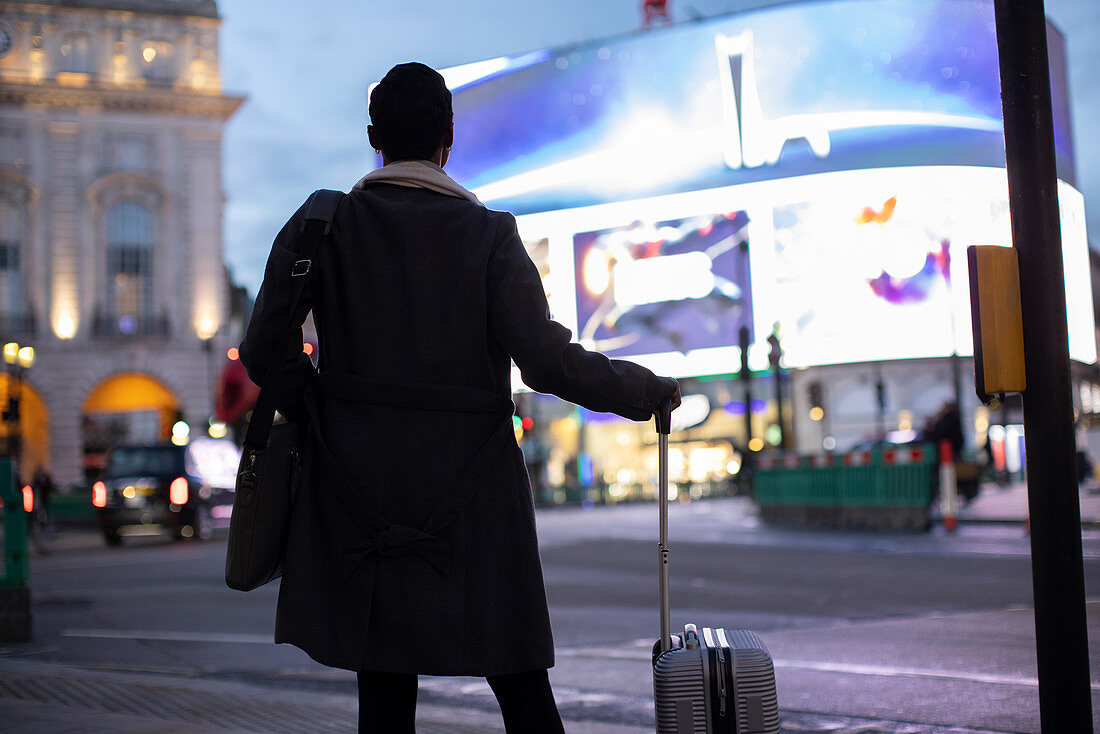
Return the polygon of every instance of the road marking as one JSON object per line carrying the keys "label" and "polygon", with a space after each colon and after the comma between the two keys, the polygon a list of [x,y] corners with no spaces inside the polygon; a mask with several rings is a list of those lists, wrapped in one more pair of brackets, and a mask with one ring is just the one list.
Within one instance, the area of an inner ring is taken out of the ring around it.
{"label": "road marking", "polygon": [[[920,677],[967,681],[993,684],[1037,687],[1039,682],[1036,678],[965,672],[878,665],[794,660],[777,659],[773,661],[776,668],[787,668],[858,675],[893,677]],[[1091,687],[1100,689],[1100,683],[1094,683]]]}
{"label": "road marking", "polygon": [[272,635],[206,632],[167,631],[156,631],[89,629],[68,629],[61,632],[62,637],[167,641],[254,644],[275,644]]}
{"label": "road marking", "polygon": [[[189,553],[168,557],[164,556],[152,557],[147,553],[137,557],[115,558],[100,556],[93,560],[68,560],[62,559],[55,555],[48,558],[31,558],[30,563],[33,573],[96,569],[137,565],[154,565],[158,563],[177,563],[183,561],[194,561],[201,557],[196,553]],[[53,553],[62,553],[67,551],[58,550]]]}
{"label": "road marking", "polygon": [[[776,668],[795,669],[855,675],[890,677],[920,677],[1014,686],[1039,687],[1037,678],[980,673],[866,664],[775,659],[773,663]],[[647,651],[625,648],[558,648],[556,654],[563,657],[585,657],[619,659],[650,660],[651,654]],[[1093,681],[1090,687],[1094,690],[1100,690],[1100,682]]]}

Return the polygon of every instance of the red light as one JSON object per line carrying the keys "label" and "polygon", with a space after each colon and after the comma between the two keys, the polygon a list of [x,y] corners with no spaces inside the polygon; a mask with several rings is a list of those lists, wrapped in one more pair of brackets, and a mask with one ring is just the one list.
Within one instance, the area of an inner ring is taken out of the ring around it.
{"label": "red light", "polygon": [[944,439],[939,442],[939,461],[941,465],[953,463],[953,446],[949,440]]}
{"label": "red light", "polygon": [[188,499],[188,480],[184,477],[178,477],[172,481],[170,487],[169,498],[171,503],[177,505],[181,506],[187,503]]}
{"label": "red light", "polygon": [[29,484],[22,487],[23,507],[25,512],[30,513],[34,511],[34,500],[33,489]]}
{"label": "red light", "polygon": [[226,353],[227,358],[232,361],[235,361],[239,359],[239,351],[237,347],[230,347]]}
{"label": "red light", "polygon": [[307,355],[312,356],[314,349],[313,345],[308,342],[303,343],[303,350]]}
{"label": "red light", "polygon": [[92,504],[96,507],[106,507],[106,484],[102,481],[96,481],[92,487]]}
{"label": "red light", "polygon": [[530,417],[523,417],[521,423],[522,429],[525,431],[530,431],[534,425],[534,420]]}

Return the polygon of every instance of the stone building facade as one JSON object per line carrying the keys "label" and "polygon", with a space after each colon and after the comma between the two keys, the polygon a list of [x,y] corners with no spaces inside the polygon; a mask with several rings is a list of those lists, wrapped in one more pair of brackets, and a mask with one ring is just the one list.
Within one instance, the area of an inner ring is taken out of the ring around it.
{"label": "stone building facade", "polygon": [[[228,288],[222,254],[221,130],[244,98],[222,94],[218,60],[219,18],[214,0],[0,0],[0,339],[35,346],[38,358],[26,377],[31,391],[23,400],[42,404],[34,420],[48,422],[49,447],[24,447],[21,471],[25,479],[35,464],[46,464],[60,485],[83,479],[95,466],[95,448],[87,435],[106,419],[118,440],[163,438],[165,426],[181,417],[202,433],[213,410],[216,355],[224,354]],[[128,416],[155,416],[156,425],[135,432]],[[42,426],[28,426],[25,412],[22,431],[29,436]]]}

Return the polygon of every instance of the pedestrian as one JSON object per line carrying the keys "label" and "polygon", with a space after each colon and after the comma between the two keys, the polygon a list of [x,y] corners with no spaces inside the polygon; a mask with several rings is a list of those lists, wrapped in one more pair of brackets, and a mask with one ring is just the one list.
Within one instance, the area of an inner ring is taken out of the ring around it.
{"label": "pedestrian", "polygon": [[928,424],[924,431],[922,440],[932,442],[938,447],[941,441],[946,440],[950,442],[954,457],[958,459],[964,444],[961,416],[957,402],[945,402],[935,415],[929,419]]}
{"label": "pedestrian", "polygon": [[1082,486],[1092,481],[1093,477],[1093,463],[1086,450],[1079,445],[1076,451],[1076,471],[1078,484]]}
{"label": "pedestrian", "polygon": [[52,478],[43,466],[38,466],[33,475],[31,483],[34,501],[37,524],[46,527],[51,520],[50,509],[51,498],[55,488]]}
{"label": "pedestrian", "polygon": [[[572,342],[569,330],[551,320],[539,273],[524,249],[513,215],[488,209],[444,172],[455,135],[450,93],[439,73],[419,63],[392,68],[370,94],[368,138],[384,164],[358,182],[336,208],[329,237],[320,244],[294,324],[300,325],[312,309],[319,339],[317,372],[301,349],[300,330],[289,346],[279,343],[290,317],[291,274],[306,206],[296,211],[275,240],[239,356],[253,381],[261,381],[273,359],[287,357],[278,407],[291,421],[309,419],[311,427],[293,511],[276,617],[276,641],[294,644],[325,665],[357,671],[360,700],[359,732],[413,733],[418,675],[485,676],[497,697],[508,733],[563,732],[547,675],[554,653],[538,548],[530,482],[512,429],[511,360],[516,362],[527,386],[588,407],[642,421],[666,398],[679,405],[678,383],[627,361],[612,360]],[[384,518],[389,527],[372,538],[362,531],[365,517]]]}

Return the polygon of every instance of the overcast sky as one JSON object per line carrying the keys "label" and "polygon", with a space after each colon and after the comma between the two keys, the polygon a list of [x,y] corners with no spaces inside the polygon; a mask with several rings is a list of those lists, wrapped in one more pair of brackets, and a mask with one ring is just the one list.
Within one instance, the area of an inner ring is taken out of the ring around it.
{"label": "overcast sky", "polygon": [[[363,0],[319,0],[313,3],[284,0],[218,0],[223,22],[220,42],[223,83],[226,92],[247,95],[247,101],[228,124],[224,141],[226,205],[225,218],[225,255],[234,279],[255,294],[273,237],[292,212],[317,188],[347,189],[374,164],[366,143],[366,87],[398,62],[416,60],[438,68],[632,31],[641,26],[641,0],[402,0],[388,3]],[[1100,65],[1100,0],[1046,0],[1047,14],[1066,35],[1079,188],[1085,195],[1090,241],[1100,244],[1100,138],[1095,131],[1100,114],[1100,87],[1095,78]],[[673,20],[716,15],[764,4],[763,0],[670,0]]]}

